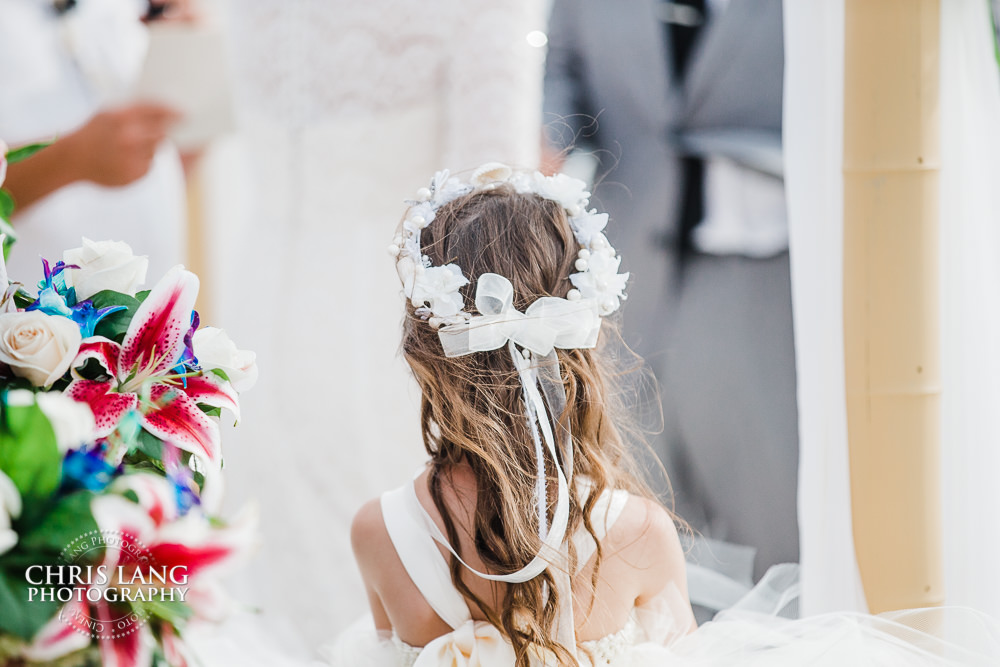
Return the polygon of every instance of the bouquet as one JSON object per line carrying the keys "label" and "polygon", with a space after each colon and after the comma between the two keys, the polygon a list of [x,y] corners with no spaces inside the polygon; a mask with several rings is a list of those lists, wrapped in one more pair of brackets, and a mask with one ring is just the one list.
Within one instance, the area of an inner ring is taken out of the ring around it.
{"label": "bouquet", "polygon": [[238,394],[257,380],[253,353],[238,350],[222,330],[201,326],[194,307],[200,282],[194,274],[176,266],[149,291],[139,291],[148,263],[123,243],[83,241],[83,247],[67,251],[59,262],[42,261],[42,278],[32,290],[10,280],[0,257],[0,666],[41,664],[138,666],[190,664],[181,636],[190,622],[220,620],[225,601],[214,574],[246,551],[254,540],[254,523],[246,512],[227,524],[216,516],[220,490],[221,456],[219,421],[224,412],[239,420]]}

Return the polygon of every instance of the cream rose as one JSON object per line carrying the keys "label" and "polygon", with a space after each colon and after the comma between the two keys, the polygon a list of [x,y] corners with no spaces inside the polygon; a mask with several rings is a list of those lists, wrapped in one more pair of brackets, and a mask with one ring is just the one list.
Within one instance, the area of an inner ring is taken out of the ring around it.
{"label": "cream rose", "polygon": [[78,300],[85,300],[103,290],[111,290],[132,296],[145,281],[148,267],[148,259],[144,256],[135,256],[130,246],[123,242],[107,241],[95,242],[84,237],[82,247],[65,251],[63,257],[64,263],[80,267],[65,270],[67,286],[75,287]]}
{"label": "cream rose", "polygon": [[239,392],[248,390],[256,383],[258,375],[254,352],[246,350],[239,350],[224,330],[213,327],[203,327],[195,332],[192,341],[194,352],[202,369],[207,370],[219,369],[226,373],[234,389]]}
{"label": "cream rose", "polygon": [[9,365],[17,376],[26,378],[35,386],[42,387],[50,385],[66,373],[77,353],[81,342],[80,328],[70,319],[60,316],[47,315],[39,311],[0,313],[0,361]]}

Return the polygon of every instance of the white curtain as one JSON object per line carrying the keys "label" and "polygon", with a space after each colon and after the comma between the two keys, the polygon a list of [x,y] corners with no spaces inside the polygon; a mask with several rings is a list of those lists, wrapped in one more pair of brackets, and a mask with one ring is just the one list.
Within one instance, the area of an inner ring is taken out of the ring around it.
{"label": "white curtain", "polygon": [[[948,603],[969,605],[1000,616],[1000,533],[994,525],[1000,514],[1000,225],[1000,76],[994,55],[987,0],[941,0],[941,125],[942,155],[941,207],[943,386],[942,459],[946,594]],[[802,1],[785,2],[785,165],[790,224],[793,298],[797,351],[801,454],[799,503],[804,614],[813,614],[836,609],[866,609],[853,548],[844,393],[842,294],[842,204],[844,0]]]}
{"label": "white curtain", "polygon": [[942,426],[945,587],[948,603],[973,606],[1000,617],[1000,384],[1000,75],[994,53],[992,29],[987,0],[942,0],[941,83],[942,156],[941,205],[943,387]]}

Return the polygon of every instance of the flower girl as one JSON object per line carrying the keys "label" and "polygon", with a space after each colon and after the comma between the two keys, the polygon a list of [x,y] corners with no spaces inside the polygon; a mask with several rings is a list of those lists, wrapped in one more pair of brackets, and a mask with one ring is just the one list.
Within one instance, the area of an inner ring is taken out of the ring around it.
{"label": "flower girl", "polygon": [[[996,624],[969,610],[923,610],[884,616],[838,614],[793,621],[770,614],[731,610],[698,629],[688,601],[684,559],[673,516],[654,498],[634,468],[616,407],[620,395],[606,347],[614,340],[614,314],[622,303],[628,274],[618,272],[621,259],[603,234],[608,215],[590,209],[585,184],[569,177],[519,173],[499,164],[487,164],[463,182],[442,171],[416,195],[390,248],[407,297],[402,350],[422,390],[421,427],[429,461],[412,482],[364,505],[354,520],[351,539],[373,613],[325,650],[327,660],[339,665],[477,665],[501,667],[538,665],[925,664],[998,664]],[[957,629],[966,639],[959,644],[943,631]],[[763,589],[781,577],[765,577]]]}

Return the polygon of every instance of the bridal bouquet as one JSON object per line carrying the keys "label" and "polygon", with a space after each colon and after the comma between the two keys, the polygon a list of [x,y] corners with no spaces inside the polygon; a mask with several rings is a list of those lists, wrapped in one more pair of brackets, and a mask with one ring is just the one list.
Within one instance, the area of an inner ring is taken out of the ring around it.
{"label": "bridal bouquet", "polygon": [[148,291],[139,291],[148,263],[123,243],[85,241],[82,247],[67,251],[55,265],[43,260],[42,278],[32,290],[10,280],[0,259],[0,666],[33,664],[141,666],[190,664],[181,637],[188,622],[219,619],[224,600],[213,574],[245,552],[255,538],[252,518],[245,514],[228,524],[214,516],[219,501],[221,461],[219,421],[225,413],[238,420],[238,394],[257,379],[253,354],[236,348],[222,330],[201,326],[194,307],[199,285],[197,276],[177,266]]}

